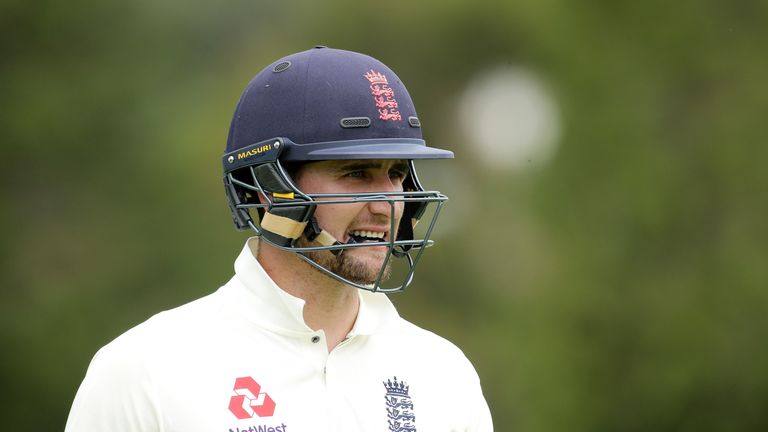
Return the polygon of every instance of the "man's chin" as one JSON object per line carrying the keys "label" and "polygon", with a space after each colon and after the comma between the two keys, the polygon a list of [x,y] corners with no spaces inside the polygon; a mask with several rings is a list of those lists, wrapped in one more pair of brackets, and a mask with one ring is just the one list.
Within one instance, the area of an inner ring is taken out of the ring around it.
{"label": "man's chin", "polygon": [[[337,273],[343,277],[357,283],[369,285],[375,283],[381,272],[386,254],[386,250],[381,252],[372,250],[363,251],[359,250],[352,253],[344,253],[341,257]],[[389,263],[388,262],[382,274],[381,281],[387,280],[391,272]]]}
{"label": "man's chin", "polygon": [[[375,283],[381,272],[387,252],[387,247],[378,247],[374,248],[351,248],[346,250],[338,256],[334,255],[328,251],[307,252],[307,257],[331,272],[348,280],[355,283],[365,285],[371,285]],[[388,279],[391,273],[391,258],[381,277],[382,282]]]}

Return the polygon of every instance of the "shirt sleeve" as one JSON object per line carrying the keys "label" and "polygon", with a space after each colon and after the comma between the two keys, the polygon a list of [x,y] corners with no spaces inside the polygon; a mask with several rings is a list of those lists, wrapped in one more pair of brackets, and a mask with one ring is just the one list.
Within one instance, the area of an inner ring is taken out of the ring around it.
{"label": "shirt sleeve", "polygon": [[122,432],[158,432],[163,431],[160,412],[158,408],[146,362],[136,356],[136,352],[118,339],[100,350],[93,359],[74,400],[66,425],[65,432],[88,432],[99,431]]}
{"label": "shirt sleeve", "polygon": [[470,426],[467,430],[467,432],[493,432],[493,427],[491,414],[487,403],[480,390],[477,400],[474,415],[474,417]]}
{"label": "shirt sleeve", "polygon": [[467,397],[468,416],[465,419],[465,425],[462,426],[462,430],[466,432],[493,432],[493,427],[492,418],[489,407],[483,393],[479,377],[472,363],[462,353],[459,357],[461,363],[457,369],[463,371],[462,377],[465,376],[464,386]]}

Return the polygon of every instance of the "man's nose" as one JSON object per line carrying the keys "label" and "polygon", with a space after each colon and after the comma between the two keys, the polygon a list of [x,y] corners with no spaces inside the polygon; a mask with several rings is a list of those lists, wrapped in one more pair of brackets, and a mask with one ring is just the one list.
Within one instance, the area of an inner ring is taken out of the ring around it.
{"label": "man's nose", "polygon": [[[393,205],[395,212],[395,217],[398,218],[401,214],[404,202],[400,201],[393,202],[386,200],[387,201],[374,201],[369,203],[370,211],[375,214],[386,214],[387,216],[391,216]],[[393,192],[402,192],[402,185],[398,180],[394,180],[387,175],[376,182],[374,192],[381,192],[389,193]],[[394,196],[387,196],[387,198],[402,198],[396,195]]]}

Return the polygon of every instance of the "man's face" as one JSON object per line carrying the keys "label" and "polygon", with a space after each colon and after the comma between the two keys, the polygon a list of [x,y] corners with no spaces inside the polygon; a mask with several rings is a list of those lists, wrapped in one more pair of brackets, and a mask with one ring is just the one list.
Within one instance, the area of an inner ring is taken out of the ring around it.
{"label": "man's face", "polygon": [[[309,194],[322,193],[346,193],[399,192],[403,191],[403,181],[408,173],[408,164],[401,160],[351,160],[347,161],[324,161],[309,163],[301,167],[294,180],[301,191]],[[347,243],[353,238],[356,242],[375,241],[388,241],[397,236],[396,230],[402,217],[404,202],[395,202],[394,222],[395,232],[392,232],[392,207],[389,202],[361,202],[346,204],[321,204],[317,206],[314,214],[321,228],[333,235],[340,243]],[[370,284],[376,281],[387,253],[387,246],[348,248],[338,256],[326,251],[308,253],[307,256],[325,268],[356,283]],[[309,246],[307,240],[302,237],[299,241],[299,246]],[[384,279],[389,276],[389,263],[385,272]]]}

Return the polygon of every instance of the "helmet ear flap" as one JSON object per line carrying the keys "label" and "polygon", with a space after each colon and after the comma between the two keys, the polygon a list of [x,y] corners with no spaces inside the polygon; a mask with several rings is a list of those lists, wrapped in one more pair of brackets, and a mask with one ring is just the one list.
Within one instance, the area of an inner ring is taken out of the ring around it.
{"label": "helmet ear flap", "polygon": [[243,204],[247,203],[248,199],[242,188],[234,184],[232,180],[232,174],[228,174],[224,179],[225,191],[230,211],[237,230],[241,231],[249,229],[253,221],[247,209],[240,207]]}
{"label": "helmet ear flap", "polygon": [[282,170],[278,168],[276,163],[261,164],[254,168],[254,177],[263,191],[272,195],[266,198],[268,206],[261,220],[260,225],[263,236],[275,244],[282,246],[290,246],[302,235],[308,222],[312,218],[316,205],[310,204],[312,200],[296,189],[284,175]]}
{"label": "helmet ear flap", "polygon": [[[426,210],[427,202],[411,201],[405,203],[403,214],[398,229],[397,240],[414,240],[414,228]],[[403,180],[403,190],[406,192],[422,192],[423,188],[419,182],[415,172],[415,168],[412,161],[409,161],[409,175]],[[405,251],[409,250],[412,246],[402,246]]]}
{"label": "helmet ear flap", "polygon": [[[397,240],[414,240],[414,229],[416,225],[425,211],[427,203],[421,202],[410,202],[405,204],[405,206],[401,220],[399,224],[398,231]],[[403,246],[406,248],[410,248],[410,246]]]}
{"label": "helmet ear flap", "polygon": [[309,197],[299,191],[290,181],[277,163],[267,163],[231,172],[225,176],[225,190],[236,227],[242,231],[256,224],[248,210],[255,207],[258,212],[258,225],[257,232],[271,242],[280,246],[291,246],[302,234],[308,222],[312,218],[316,206]]}

